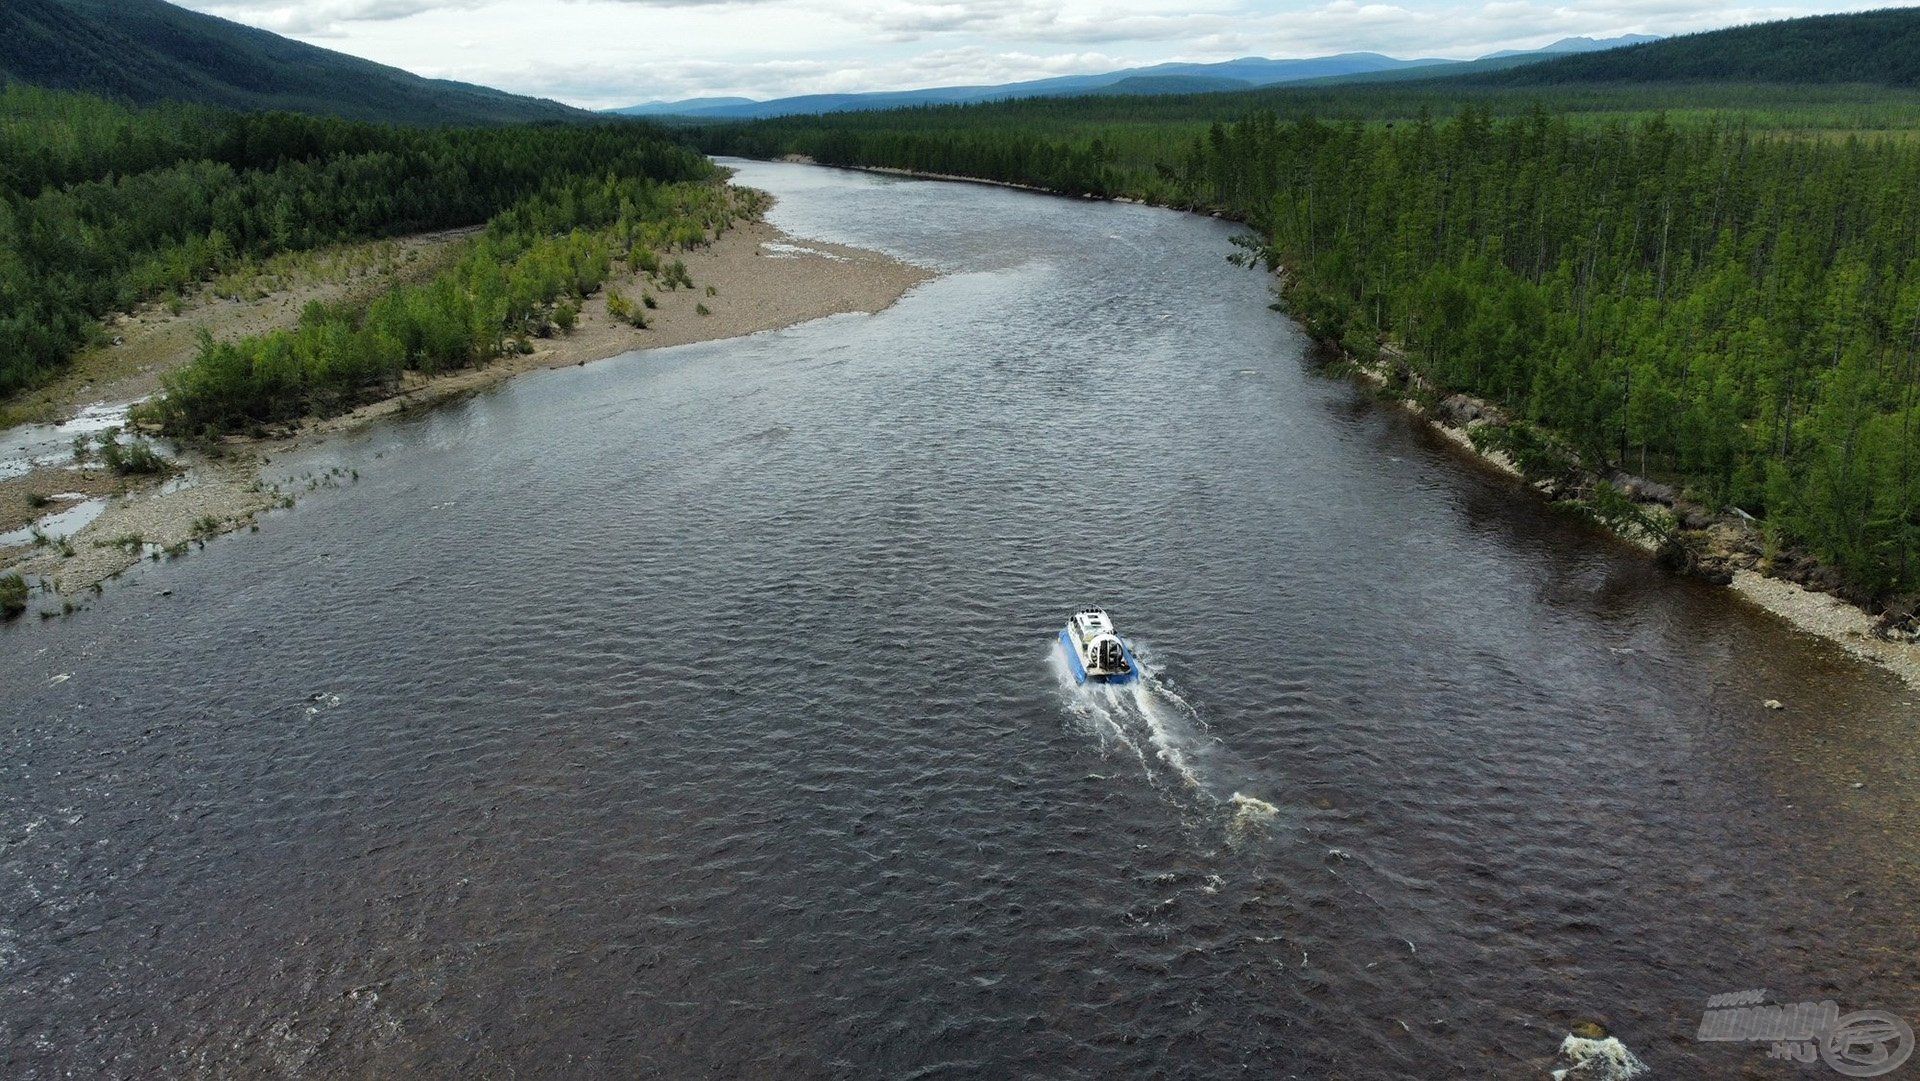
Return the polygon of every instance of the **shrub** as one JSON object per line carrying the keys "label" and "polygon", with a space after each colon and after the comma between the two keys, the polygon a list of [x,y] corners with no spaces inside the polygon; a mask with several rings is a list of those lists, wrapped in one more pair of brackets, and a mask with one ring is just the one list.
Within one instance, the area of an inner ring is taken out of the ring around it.
{"label": "shrub", "polygon": [[619,290],[609,288],[607,299],[608,314],[613,319],[627,323],[644,330],[649,324],[643,310],[634,306]]}
{"label": "shrub", "polygon": [[25,611],[28,589],[25,580],[18,574],[10,574],[0,578],[0,619],[10,620],[17,617]]}
{"label": "shrub", "polygon": [[118,441],[118,429],[109,429],[100,435],[99,442],[102,460],[110,470],[120,475],[153,475],[167,471],[167,462],[147,443],[136,440],[123,444]]}

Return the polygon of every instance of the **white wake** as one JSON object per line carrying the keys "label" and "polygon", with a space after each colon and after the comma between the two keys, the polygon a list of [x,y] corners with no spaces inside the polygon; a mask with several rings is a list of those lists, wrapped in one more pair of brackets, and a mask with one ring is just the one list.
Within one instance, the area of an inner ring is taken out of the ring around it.
{"label": "white wake", "polygon": [[1208,816],[1225,815],[1228,841],[1236,844],[1269,831],[1280,814],[1272,803],[1243,793],[1231,778],[1246,771],[1232,768],[1229,753],[1200,717],[1199,712],[1154,671],[1146,649],[1136,644],[1135,653],[1142,672],[1139,681],[1122,685],[1076,682],[1062,644],[1056,641],[1050,655],[1068,715],[1098,740],[1102,753],[1120,754],[1138,761],[1150,784],[1165,791],[1180,804],[1196,798],[1209,809]]}

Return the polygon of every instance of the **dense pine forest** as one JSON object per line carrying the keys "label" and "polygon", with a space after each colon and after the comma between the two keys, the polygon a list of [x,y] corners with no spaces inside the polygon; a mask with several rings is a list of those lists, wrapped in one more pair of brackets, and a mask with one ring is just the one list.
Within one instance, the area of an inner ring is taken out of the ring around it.
{"label": "dense pine forest", "polygon": [[[1462,96],[1447,119],[1329,121],[1259,112],[1235,122],[1152,129],[1072,126],[1076,115],[1111,109],[1111,102],[1062,102],[764,122],[700,133],[710,149],[977,176],[1084,194],[1125,195],[1224,213],[1250,223],[1264,259],[1288,272],[1290,309],[1319,334],[1370,360],[1386,349],[1439,388],[1487,397],[1564,441],[1595,471],[1621,468],[1680,482],[1700,501],[1762,518],[1775,542],[1804,547],[1839,570],[1850,593],[1867,600],[1920,586],[1920,352],[1920,145],[1903,137],[1769,130],[1765,118],[1676,121],[1658,114],[1629,118],[1542,107],[1499,118]],[[1022,112],[1047,116],[1046,124],[1009,123]]]}
{"label": "dense pine forest", "polygon": [[284,113],[234,113],[190,106],[125,107],[102,99],[12,85],[0,90],[0,397],[44,379],[100,331],[99,317],[183,287],[246,260],[349,240],[480,223],[537,195],[561,199],[582,178],[673,183],[710,181],[716,173],[703,157],[640,123],[451,129],[393,127]]}

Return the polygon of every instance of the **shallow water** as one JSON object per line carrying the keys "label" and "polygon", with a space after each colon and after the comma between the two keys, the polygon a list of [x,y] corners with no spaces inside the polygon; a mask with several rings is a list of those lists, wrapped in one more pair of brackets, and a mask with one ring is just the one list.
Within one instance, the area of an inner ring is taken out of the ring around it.
{"label": "shallow water", "polygon": [[124,425],[135,402],[97,403],[84,407],[70,420],[57,424],[27,424],[0,431],[0,480],[22,476],[37,468],[67,466],[73,463],[75,438],[91,440],[101,433]]}
{"label": "shallow water", "polygon": [[[947,271],[886,312],[524,377],[492,393],[271,466],[275,481],[341,468],[360,474],[187,559],[143,566],[77,617],[0,629],[0,1057],[11,1074],[219,1075],[1492,1077],[1541,1076],[1574,1021],[1598,1017],[1660,1076],[1807,1076],[1756,1047],[1693,1042],[1707,996],[1751,988],[1916,1016],[1915,713],[1906,690],[1714,590],[1674,580],[1318,370],[1302,335],[1267,307],[1266,280],[1226,264],[1230,226],[1166,211],[756,163],[744,179],[779,194],[774,220],[798,236],[881,248]],[[1145,689],[1069,690],[1051,643],[1067,610],[1106,603],[1154,676]]]}
{"label": "shallow water", "polygon": [[105,511],[108,500],[104,497],[89,498],[77,493],[63,493],[53,497],[62,509],[49,512],[28,525],[12,531],[0,532],[0,548],[33,544],[39,538],[56,541],[69,537],[95,520]]}

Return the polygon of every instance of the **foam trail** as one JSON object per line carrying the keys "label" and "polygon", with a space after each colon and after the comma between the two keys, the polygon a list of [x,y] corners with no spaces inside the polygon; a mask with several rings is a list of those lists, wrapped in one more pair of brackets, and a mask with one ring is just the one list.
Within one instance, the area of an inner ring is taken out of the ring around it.
{"label": "foam trail", "polygon": [[1051,651],[1052,664],[1067,696],[1067,707],[1071,713],[1087,719],[1101,736],[1104,745],[1109,737],[1133,751],[1146,768],[1149,779],[1158,783],[1166,770],[1175,775],[1186,789],[1217,800],[1195,760],[1194,750],[1203,749],[1207,738],[1197,730],[1196,716],[1190,707],[1155,680],[1145,661],[1140,661],[1142,679],[1126,685],[1078,684],[1068,666],[1064,645],[1057,644]]}
{"label": "foam trail", "polygon": [[1061,648],[1057,646],[1050,651],[1050,661],[1062,690],[1068,711],[1083,722],[1099,741],[1104,751],[1115,743],[1129,751],[1145,765],[1146,759],[1145,753],[1128,732],[1123,723],[1123,718],[1094,696],[1082,693],[1071,673]]}
{"label": "foam trail", "polygon": [[1180,731],[1176,720],[1161,709],[1152,688],[1143,680],[1120,688],[1112,688],[1123,704],[1131,706],[1134,713],[1141,719],[1160,759],[1192,788],[1204,790],[1201,776],[1189,759],[1184,744],[1188,733]]}
{"label": "foam trail", "polygon": [[1174,793],[1187,792],[1226,815],[1227,842],[1234,846],[1270,834],[1280,814],[1276,805],[1233,789],[1228,780],[1240,770],[1219,768],[1222,748],[1194,708],[1154,673],[1143,653],[1135,653],[1141,668],[1141,680],[1120,686],[1092,683],[1081,685],[1074,678],[1062,646],[1057,643],[1050,656],[1069,712],[1080,719],[1100,740],[1103,751],[1119,745],[1135,753],[1150,784]]}

